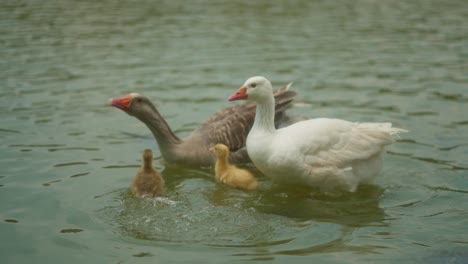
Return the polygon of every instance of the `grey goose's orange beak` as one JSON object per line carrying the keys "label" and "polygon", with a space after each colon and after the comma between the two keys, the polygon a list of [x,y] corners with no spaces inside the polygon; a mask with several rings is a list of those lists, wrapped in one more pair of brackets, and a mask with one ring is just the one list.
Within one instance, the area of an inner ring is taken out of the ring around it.
{"label": "grey goose's orange beak", "polygon": [[242,100],[246,100],[248,98],[247,89],[247,88],[244,84],[243,86],[238,89],[238,90],[228,97],[228,101]]}
{"label": "grey goose's orange beak", "polygon": [[109,100],[110,105],[111,105],[122,110],[126,112],[130,109],[131,102],[133,98],[134,97],[130,94],[123,97],[117,98],[113,98]]}

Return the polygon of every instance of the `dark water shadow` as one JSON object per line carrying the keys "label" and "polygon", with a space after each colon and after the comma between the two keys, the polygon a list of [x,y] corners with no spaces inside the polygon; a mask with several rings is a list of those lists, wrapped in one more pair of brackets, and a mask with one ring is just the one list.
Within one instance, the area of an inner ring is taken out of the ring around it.
{"label": "dark water shadow", "polygon": [[310,220],[324,222],[328,222],[338,224],[344,227],[362,227],[372,225],[376,225],[380,226],[385,225],[385,212],[379,205],[380,198],[385,191],[380,187],[375,185],[362,186],[354,193],[345,192],[328,194],[305,188],[294,186],[275,186],[269,190],[268,189],[257,202],[256,209],[260,212],[285,216],[306,221]]}

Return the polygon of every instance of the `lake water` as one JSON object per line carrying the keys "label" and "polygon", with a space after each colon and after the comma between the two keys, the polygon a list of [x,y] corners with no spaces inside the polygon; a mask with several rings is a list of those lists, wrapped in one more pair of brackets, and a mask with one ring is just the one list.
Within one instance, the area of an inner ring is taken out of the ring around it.
{"label": "lake water", "polygon": [[[377,1],[373,0],[341,1],[140,1],[7,1],[0,2],[0,263],[241,263],[255,261],[282,263],[350,263],[374,262],[468,263],[468,3],[464,0]],[[190,169],[166,165],[159,156],[159,150],[149,131],[142,123],[107,104],[108,98],[138,92],[150,97],[178,135],[185,136],[210,114],[232,104],[226,98],[250,76],[265,75],[277,88],[293,80],[298,100],[309,106],[290,109],[291,113],[314,117],[334,117],[359,122],[391,122],[410,131],[390,147],[376,185],[360,188],[357,193],[328,197],[309,197],[308,191],[275,186],[265,177],[259,178],[263,188],[256,192],[244,192],[215,184],[212,169]],[[167,182],[166,196],[155,200],[131,198],[128,187],[140,164],[140,155],[143,148],[151,148],[157,157],[155,165]]]}

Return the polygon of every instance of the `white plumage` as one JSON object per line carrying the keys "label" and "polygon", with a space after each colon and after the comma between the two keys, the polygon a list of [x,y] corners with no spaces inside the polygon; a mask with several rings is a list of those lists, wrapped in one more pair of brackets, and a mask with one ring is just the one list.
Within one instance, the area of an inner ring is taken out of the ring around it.
{"label": "white plumage", "polygon": [[299,122],[284,128],[275,129],[273,121],[274,115],[274,103],[271,84],[266,78],[258,76],[248,79],[240,89],[228,98],[231,100],[249,99],[257,102],[256,116],[254,124],[248,135],[246,144],[248,153],[255,166],[263,173],[279,183],[305,185],[328,189],[342,189],[354,192],[360,184],[371,184],[381,169],[385,146],[394,142],[393,136],[406,130],[392,127],[391,123],[354,123],[338,119],[317,118]]}

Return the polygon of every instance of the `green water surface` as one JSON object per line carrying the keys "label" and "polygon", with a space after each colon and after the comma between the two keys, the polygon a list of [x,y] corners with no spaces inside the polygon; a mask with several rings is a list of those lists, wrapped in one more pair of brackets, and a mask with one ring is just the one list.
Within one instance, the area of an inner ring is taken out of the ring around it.
{"label": "green water surface", "polygon": [[[174,1],[113,0],[93,1],[0,1],[0,263],[245,263],[258,261],[268,263],[468,263],[468,2],[464,0],[422,0],[406,1],[346,0]],[[291,81],[302,105],[288,112],[312,117],[335,117],[357,122],[391,122],[396,126],[411,130],[390,147],[376,186],[364,186],[355,193],[329,197],[311,196],[308,190],[276,186],[266,177],[259,178],[263,188],[256,192],[244,192],[215,184],[212,169],[192,169],[166,165],[160,157],[158,148],[148,129],[138,120],[107,104],[108,98],[138,92],[150,97],[179,137],[185,136],[210,114],[233,103],[226,100],[247,78],[256,75],[265,75],[277,88]],[[140,153],[145,148],[151,148],[156,155],[155,166],[164,176],[167,186],[165,196],[154,200],[131,198],[128,187],[140,164]]]}

